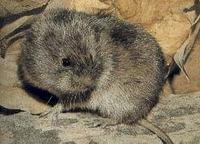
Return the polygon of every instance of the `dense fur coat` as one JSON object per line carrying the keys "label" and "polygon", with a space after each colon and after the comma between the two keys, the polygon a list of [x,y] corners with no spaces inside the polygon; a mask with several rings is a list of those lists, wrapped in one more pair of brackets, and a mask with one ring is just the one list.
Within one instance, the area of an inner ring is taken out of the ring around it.
{"label": "dense fur coat", "polygon": [[46,91],[57,96],[66,109],[72,109],[76,108],[96,110],[103,116],[109,117],[115,119],[119,122],[130,123],[134,123],[147,115],[152,108],[157,103],[164,81],[164,62],[163,55],[159,46],[155,39],[141,27],[136,24],[132,25],[115,17],[107,15],[91,15],[80,12],[71,11],[63,9],[53,9],[41,15],[28,32],[27,36],[22,45],[23,49],[19,61],[19,76],[25,85],[29,85]]}

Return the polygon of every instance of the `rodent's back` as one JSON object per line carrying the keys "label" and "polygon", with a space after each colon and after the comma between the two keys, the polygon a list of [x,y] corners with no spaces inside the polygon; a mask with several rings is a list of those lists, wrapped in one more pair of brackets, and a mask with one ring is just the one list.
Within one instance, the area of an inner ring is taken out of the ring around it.
{"label": "rodent's back", "polygon": [[104,115],[118,120],[127,123],[134,123],[141,119],[145,117],[149,112],[157,103],[159,99],[159,96],[161,93],[164,82],[165,70],[165,63],[164,59],[163,54],[159,45],[156,41],[154,37],[152,36],[140,26],[136,24],[130,24],[119,19],[115,17],[109,16],[104,16],[106,17],[100,15],[99,22],[100,20],[101,25],[105,26],[106,31],[109,35],[110,39],[109,44],[109,48],[112,49],[112,56],[110,64],[102,77],[102,85],[106,85],[105,89],[101,89],[98,93],[94,94],[90,101],[92,109],[96,107]]}
{"label": "rodent's back", "polygon": [[[84,13],[66,10],[53,10],[43,15],[33,26],[30,32],[30,36],[25,40],[19,70],[22,76],[22,80],[36,87],[40,88],[56,95],[60,98],[65,100],[67,108],[86,108],[94,110],[99,110],[101,114],[116,119],[121,122],[133,123],[146,116],[151,109],[156,104],[164,82],[164,59],[160,48],[155,39],[140,26],[122,21],[115,17],[106,15],[89,15]],[[73,70],[73,74],[67,73],[58,74],[60,66],[60,61],[65,57],[69,57],[69,54],[74,55],[67,50],[74,50],[77,57],[73,60],[81,65],[77,66],[77,71]],[[88,91],[84,89],[84,93],[82,88],[87,82]],[[77,90],[81,90],[75,95],[68,94]],[[85,65],[81,63],[80,59],[84,59]],[[80,101],[74,101],[75,97],[81,99]],[[84,84],[79,83],[83,78]],[[74,83],[80,86],[73,87]],[[87,76],[87,81],[84,77],[82,76]]]}
{"label": "rodent's back", "polygon": [[[165,68],[165,64],[163,54],[159,45],[153,37],[141,27],[137,25],[133,25],[111,17],[111,20],[108,20],[108,24],[110,25],[110,35],[112,42],[113,58],[112,56],[113,63],[111,67],[111,73],[106,76],[111,78],[106,83],[111,86],[103,92],[101,91],[98,93],[104,93],[97,97],[95,97],[94,101],[91,100],[92,105],[97,104],[101,112],[106,116],[113,117],[119,121],[122,121],[128,123],[135,123],[140,119],[145,117],[153,107],[157,104],[164,82]],[[101,21],[106,21],[110,18],[106,18]]]}

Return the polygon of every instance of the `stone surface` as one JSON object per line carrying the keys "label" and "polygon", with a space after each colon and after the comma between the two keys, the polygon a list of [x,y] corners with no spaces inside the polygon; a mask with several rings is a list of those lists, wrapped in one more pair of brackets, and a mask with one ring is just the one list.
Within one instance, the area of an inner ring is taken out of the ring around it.
{"label": "stone surface", "polygon": [[26,11],[30,11],[37,8],[42,6],[46,4],[48,0],[1,0],[0,3],[0,18],[3,17],[7,17],[11,15],[16,15],[22,13]]}
{"label": "stone surface", "polygon": [[[14,114],[6,115],[2,114],[2,109],[0,109],[0,144],[32,144],[36,143],[47,144],[45,143],[54,144],[134,144],[162,144],[159,138],[148,130],[138,125],[130,126],[122,124],[114,125],[110,125],[116,123],[110,119],[103,118],[94,114],[83,112],[73,112],[63,113],[59,114],[56,123],[52,123],[52,120],[50,116],[40,118],[36,115],[32,115],[27,112],[22,112]],[[148,119],[161,128],[169,135],[175,144],[200,144],[200,92],[195,93],[186,94],[178,95],[171,95],[167,97],[162,97],[159,103],[153,110],[148,117]]]}

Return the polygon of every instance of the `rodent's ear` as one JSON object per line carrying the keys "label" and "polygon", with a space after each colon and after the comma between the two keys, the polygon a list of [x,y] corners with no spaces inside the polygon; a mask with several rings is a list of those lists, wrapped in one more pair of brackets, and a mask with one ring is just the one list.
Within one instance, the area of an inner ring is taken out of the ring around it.
{"label": "rodent's ear", "polygon": [[123,23],[120,23],[120,24],[113,26],[110,32],[111,39],[112,39],[114,43],[126,45],[132,44],[135,40],[137,33],[137,32],[133,27],[132,25]]}

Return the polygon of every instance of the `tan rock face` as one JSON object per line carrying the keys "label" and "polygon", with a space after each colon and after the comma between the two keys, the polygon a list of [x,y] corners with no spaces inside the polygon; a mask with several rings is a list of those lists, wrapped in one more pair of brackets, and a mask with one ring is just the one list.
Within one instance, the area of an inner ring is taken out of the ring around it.
{"label": "tan rock face", "polygon": [[21,48],[20,45],[20,41],[16,41],[18,42],[13,43],[9,48],[7,51],[5,59],[0,58],[0,85],[7,86],[12,86],[17,85],[18,81],[19,83],[17,76],[17,62],[18,56],[20,52]]}
{"label": "tan rock face", "polygon": [[110,6],[109,5],[98,0],[58,0],[60,1],[53,0],[55,1],[51,1],[50,5],[46,8],[62,7],[70,9],[75,9],[75,10],[84,12],[89,13],[96,13],[100,11],[101,10],[108,10]]}
{"label": "tan rock face", "polygon": [[185,76],[181,73],[180,75],[176,77],[173,83],[173,87],[175,88],[175,93],[185,93],[195,91],[200,91],[200,34],[199,37],[195,45],[193,50],[188,58],[187,62],[185,66],[185,68],[187,72],[190,77],[191,81],[188,81]]}

